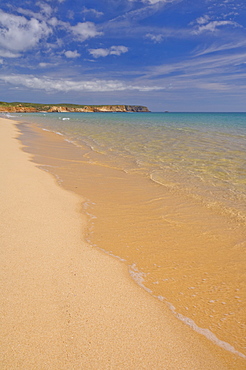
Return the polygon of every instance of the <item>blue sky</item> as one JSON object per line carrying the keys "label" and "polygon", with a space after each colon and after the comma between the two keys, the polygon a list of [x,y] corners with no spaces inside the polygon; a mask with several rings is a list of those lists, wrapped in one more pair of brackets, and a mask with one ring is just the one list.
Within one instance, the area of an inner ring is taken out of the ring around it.
{"label": "blue sky", "polygon": [[39,0],[10,0],[0,5],[0,101],[24,101],[45,103],[112,104],[129,104],[146,105],[153,111],[246,111],[246,0],[240,0]]}

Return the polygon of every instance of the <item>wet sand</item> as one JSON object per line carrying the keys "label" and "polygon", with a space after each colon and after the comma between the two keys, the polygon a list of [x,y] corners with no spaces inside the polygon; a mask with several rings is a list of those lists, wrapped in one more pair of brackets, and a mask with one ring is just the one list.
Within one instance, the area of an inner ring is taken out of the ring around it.
{"label": "wet sand", "polygon": [[0,183],[1,219],[0,225],[1,245],[0,273],[1,285],[1,352],[0,359],[1,369],[212,369],[244,369],[245,361],[214,345],[202,336],[194,332],[175,318],[169,310],[130,280],[126,266],[118,261],[87,245],[84,240],[85,218],[81,212],[82,198],[61,188],[50,175],[39,169],[30,161],[30,155],[21,151],[19,143],[16,139],[18,133],[13,123],[9,120],[0,119],[1,153]]}

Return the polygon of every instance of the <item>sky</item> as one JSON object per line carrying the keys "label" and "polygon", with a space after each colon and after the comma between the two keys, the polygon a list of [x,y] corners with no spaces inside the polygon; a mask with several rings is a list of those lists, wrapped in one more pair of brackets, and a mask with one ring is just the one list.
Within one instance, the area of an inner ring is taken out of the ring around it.
{"label": "sky", "polygon": [[246,0],[37,0],[0,0],[0,101],[14,102],[14,101],[39,103],[112,104],[146,105],[151,111],[210,112],[246,112]]}

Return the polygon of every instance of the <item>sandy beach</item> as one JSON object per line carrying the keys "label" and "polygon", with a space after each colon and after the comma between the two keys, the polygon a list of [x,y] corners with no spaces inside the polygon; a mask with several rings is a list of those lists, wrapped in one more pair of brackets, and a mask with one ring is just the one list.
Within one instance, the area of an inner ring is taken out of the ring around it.
{"label": "sandy beach", "polygon": [[245,365],[245,361],[216,346],[201,335],[196,333],[174,317],[167,307],[136,285],[129,277],[127,268],[120,262],[87,245],[82,238],[86,220],[81,212],[82,199],[74,194],[62,189],[51,175],[39,169],[30,160],[30,156],[21,150],[15,122],[1,118],[0,123],[1,146],[0,165],[0,198],[1,206],[0,213],[1,257],[0,262],[1,296],[1,346],[0,369],[241,369]]}

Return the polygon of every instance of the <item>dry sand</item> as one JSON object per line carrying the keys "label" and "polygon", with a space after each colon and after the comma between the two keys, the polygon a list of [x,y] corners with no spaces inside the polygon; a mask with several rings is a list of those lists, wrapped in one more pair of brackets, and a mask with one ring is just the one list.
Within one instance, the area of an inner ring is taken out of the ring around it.
{"label": "dry sand", "polygon": [[126,267],[118,261],[87,245],[83,240],[83,231],[85,220],[80,212],[82,199],[61,188],[49,174],[37,168],[30,160],[30,156],[22,151],[16,138],[18,134],[13,122],[0,118],[0,135],[1,139],[0,154],[0,228],[1,242],[0,246],[1,312],[1,340],[0,369],[166,369],[220,369],[239,368],[235,358],[235,368],[231,359],[235,357],[215,346],[177,320],[165,306],[139,287],[129,278]]}

